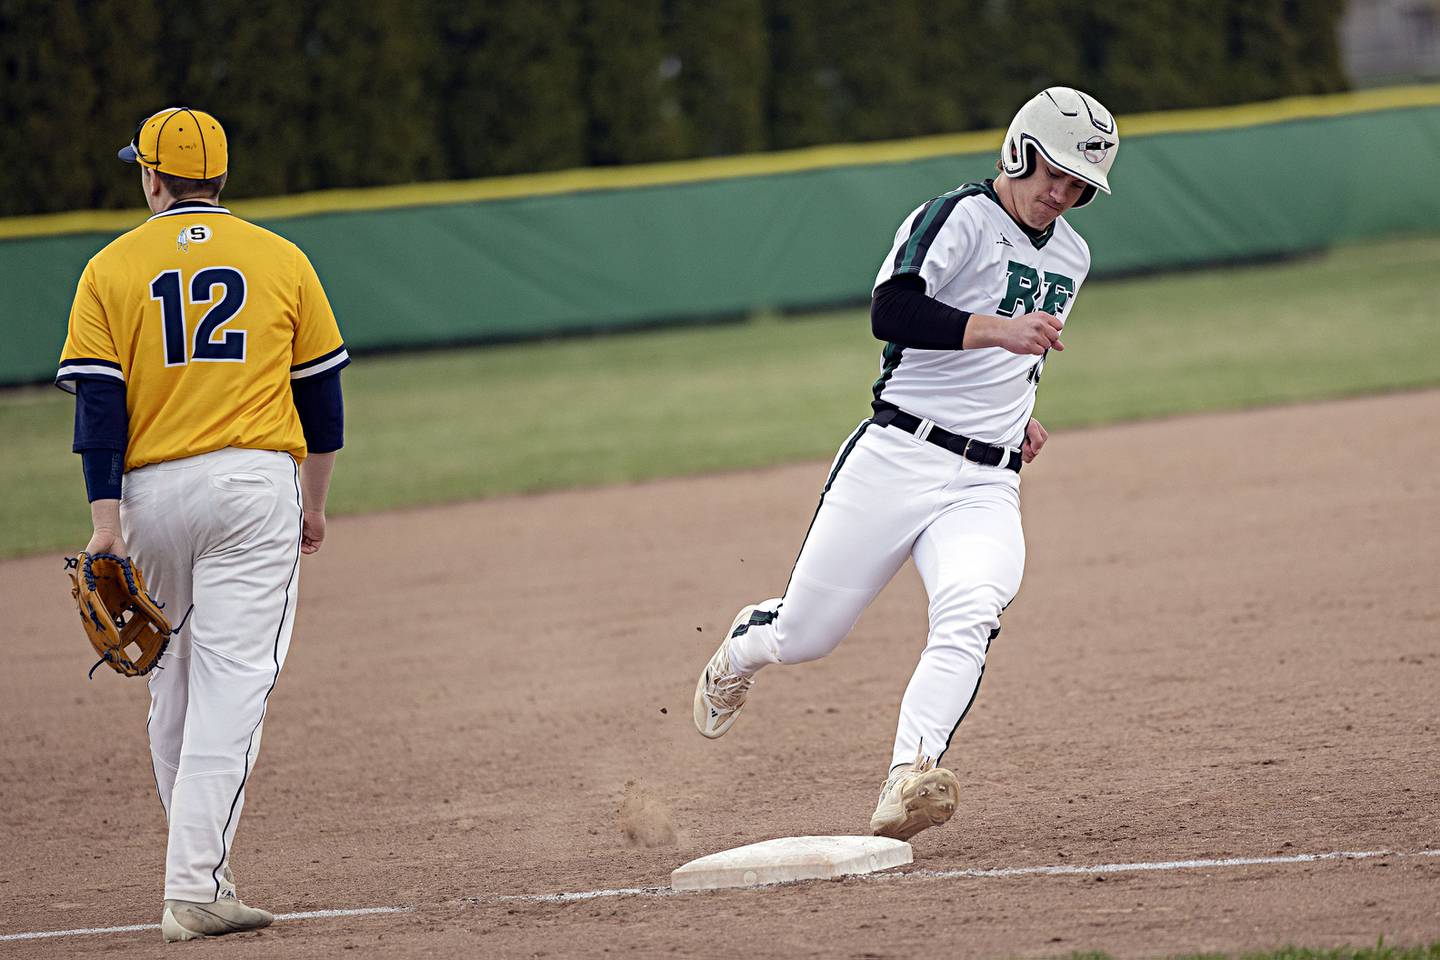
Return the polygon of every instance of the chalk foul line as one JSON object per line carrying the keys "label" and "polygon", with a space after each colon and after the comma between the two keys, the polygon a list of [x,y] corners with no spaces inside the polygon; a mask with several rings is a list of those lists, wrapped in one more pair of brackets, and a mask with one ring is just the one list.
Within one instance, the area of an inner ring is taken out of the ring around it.
{"label": "chalk foul line", "polygon": [[[1201,859],[1082,865],[1076,864],[981,869],[921,870],[863,875],[853,878],[866,881],[911,882],[919,880],[980,879],[1034,876],[1096,875],[1122,873],[1234,868],[1249,866],[1283,865],[1345,860],[1440,858],[1440,848],[1411,852],[1373,851],[1344,851],[1278,856]],[[503,895],[463,898],[462,902],[477,904],[514,903],[567,903],[617,897],[663,897],[675,895],[690,895],[715,891],[674,891],[664,885],[527,895]],[[34,940],[62,937],[111,934],[159,930],[159,923],[0,934],[0,942]],[[411,913],[415,907],[383,906],[363,908],[306,911],[276,915],[276,922]]]}
{"label": "chalk foul line", "polygon": [[566,903],[613,897],[661,897],[689,891],[675,891],[667,886],[607,889],[549,894],[521,895],[502,895],[465,898],[468,903],[514,903],[519,902],[542,903]]}
{"label": "chalk foul line", "polygon": [[[894,882],[974,878],[980,879],[1031,876],[1099,875],[1132,872],[1216,869],[1264,865],[1281,865],[1343,860],[1364,860],[1388,857],[1399,858],[1440,857],[1440,849],[1411,852],[1376,851],[1346,851],[1278,856],[1081,865],[1073,864],[983,869],[915,870],[858,875],[847,879]],[[545,894],[518,895],[466,898],[469,903],[569,903],[609,897],[656,897],[695,893],[711,893],[716,891],[674,891],[668,887],[641,887]]]}
{"label": "chalk foul line", "polygon": [[[109,934],[159,930],[159,922],[117,926],[17,933],[0,935],[0,942],[10,941],[35,940],[62,937]],[[298,912],[275,915],[275,922],[298,920],[367,916],[382,914],[399,914],[413,912],[412,907],[369,907],[350,909],[334,909]]]}
{"label": "chalk foul line", "polygon": [[995,878],[1038,875],[1052,876],[1102,874],[1129,872],[1211,869],[1263,865],[1276,865],[1306,863],[1335,860],[1358,860],[1384,858],[1440,857],[1440,850],[1425,850],[1407,853],[1384,851],[1356,851],[1241,858],[1201,859],[1116,864],[1043,866],[985,869],[917,870],[890,876],[877,874],[875,879],[901,879],[908,877],[931,879],[975,878]]}

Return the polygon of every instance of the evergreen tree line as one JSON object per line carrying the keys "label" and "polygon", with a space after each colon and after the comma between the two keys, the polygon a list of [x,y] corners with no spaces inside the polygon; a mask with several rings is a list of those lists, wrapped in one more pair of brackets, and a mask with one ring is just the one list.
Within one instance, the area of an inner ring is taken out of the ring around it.
{"label": "evergreen tree line", "polygon": [[184,104],[211,110],[228,128],[233,171],[226,196],[237,197],[674,159],[1005,126],[1024,99],[1051,83],[1080,86],[1120,114],[1334,91],[1345,88],[1336,35],[1345,0],[895,0],[374,0],[356,4],[319,0],[0,0],[0,215],[136,205],[135,183],[113,157],[144,116],[165,105]]}

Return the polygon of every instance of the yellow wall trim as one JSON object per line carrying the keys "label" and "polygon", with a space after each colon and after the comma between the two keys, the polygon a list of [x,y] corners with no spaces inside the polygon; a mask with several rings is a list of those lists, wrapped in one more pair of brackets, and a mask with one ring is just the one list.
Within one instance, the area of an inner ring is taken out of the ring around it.
{"label": "yellow wall trim", "polygon": [[[249,220],[270,220],[318,214],[367,211],[543,196],[592,191],[664,186],[734,178],[802,172],[849,166],[907,162],[935,157],[996,152],[1004,131],[991,130],[859,144],[838,144],[774,152],[605,168],[586,168],[472,180],[354,189],[340,189],[277,197],[239,200],[226,206]],[[1393,87],[1332,95],[1296,97],[1236,106],[1139,114],[1119,117],[1122,138],[1243,128],[1299,120],[1400,109],[1440,106],[1440,84]],[[93,232],[118,233],[143,222],[148,210],[78,211],[0,219],[0,239]]]}

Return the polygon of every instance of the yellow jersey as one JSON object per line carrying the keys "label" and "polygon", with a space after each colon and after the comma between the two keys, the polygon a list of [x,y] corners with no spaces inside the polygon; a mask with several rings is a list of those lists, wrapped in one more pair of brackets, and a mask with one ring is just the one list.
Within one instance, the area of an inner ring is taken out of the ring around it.
{"label": "yellow jersey", "polygon": [[124,469],[197,455],[228,447],[284,451],[302,461],[308,451],[291,392],[291,380],[334,371],[350,362],[333,313],[313,266],[295,244],[206,201],[184,200],[113,241],[88,261],[78,284],[56,382],[73,393],[73,380],[116,378],[124,383],[130,425]]}

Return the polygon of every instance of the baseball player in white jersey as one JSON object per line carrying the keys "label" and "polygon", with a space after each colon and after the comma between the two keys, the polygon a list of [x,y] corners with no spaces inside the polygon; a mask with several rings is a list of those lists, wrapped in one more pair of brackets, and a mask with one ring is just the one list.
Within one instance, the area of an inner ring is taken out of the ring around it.
{"label": "baseball player in white jersey", "polygon": [[693,719],[704,737],[719,738],[732,726],[762,667],[819,659],[833,650],[908,557],[913,557],[929,597],[929,639],[901,702],[898,727],[871,832],[902,840],[951,818],[959,794],[957,776],[938,765],[976,694],[990,643],[999,633],[999,616],[1019,590],[1025,557],[1019,498],[1019,471],[1046,443],[1046,431],[1030,415],[1048,351],[1064,349],[1060,334],[1090,267],[1089,247],[1061,216],[1106,191],[1119,140],[1115,120],[1094,98],[1071,88],[1053,86],[1023,105],[1006,134],[995,180],[965,185],[923,205],[904,220],[874,282],[871,327],[885,344],[882,373],[874,385],[874,412],[841,445],[783,596],[743,608],[697,682]]}
{"label": "baseball player in white jersey", "polygon": [[155,782],[169,825],[161,930],[167,942],[265,927],[272,916],[237,899],[229,857],[259,746],[266,705],[288,651],[296,609],[300,555],[318,551],[325,536],[325,502],[336,452],[343,443],[343,408],[339,372],[349,361],[333,313],[311,263],[293,243],[234,216],[217,202],[229,167],[226,135],[216,119],[198,109],[168,108],[146,119],[119,157],[140,166],[142,187],[154,216],[112,242],[87,264],[78,285],[56,382],[76,394],[75,451],[81,454],[95,531],[85,553],[132,554],[147,574],[152,595],[169,606],[173,621],[190,612],[149,679],[151,706],[147,724]]}

